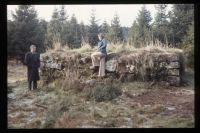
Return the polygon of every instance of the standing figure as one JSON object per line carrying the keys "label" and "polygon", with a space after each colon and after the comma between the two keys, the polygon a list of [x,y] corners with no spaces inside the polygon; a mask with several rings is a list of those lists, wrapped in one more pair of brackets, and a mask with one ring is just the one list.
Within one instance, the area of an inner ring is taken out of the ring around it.
{"label": "standing figure", "polygon": [[105,77],[105,59],[107,55],[106,46],[107,48],[107,41],[104,36],[103,33],[99,33],[98,36],[99,40],[98,45],[98,50],[96,52],[92,53],[91,57],[92,61],[92,67],[91,65],[90,69],[94,70],[99,67],[99,71],[98,76],[101,77]]}
{"label": "standing figure", "polygon": [[40,78],[39,77],[39,72],[38,70],[40,66],[40,53],[39,55],[36,51],[36,47],[35,45],[31,45],[30,48],[30,52],[26,53],[24,62],[27,66],[27,72],[28,82],[28,86],[29,90],[37,89],[37,82]]}

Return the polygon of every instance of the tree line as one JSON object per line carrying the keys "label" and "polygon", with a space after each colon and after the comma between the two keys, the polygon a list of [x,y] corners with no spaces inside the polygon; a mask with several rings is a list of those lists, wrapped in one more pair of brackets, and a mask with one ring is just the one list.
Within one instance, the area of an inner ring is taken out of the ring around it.
{"label": "tree line", "polygon": [[194,4],[174,4],[171,11],[166,11],[168,4],[159,4],[155,6],[156,10],[156,15],[154,21],[151,15],[150,11],[147,10],[145,5],[143,5],[138,14],[137,18],[133,22],[132,27],[123,27],[121,26],[119,17],[117,13],[114,15],[110,25],[105,19],[99,26],[94,10],[91,11],[90,21],[89,25],[86,25],[82,22],[78,22],[74,13],[71,17],[67,14],[67,10],[63,5],[58,8],[60,9],[55,8],[52,14],[50,22],[38,18],[37,13],[34,6],[28,5],[20,5],[14,13],[12,13],[13,20],[7,20],[7,31],[8,57],[24,57],[24,55],[29,49],[30,44],[35,44],[37,47],[39,52],[44,52],[48,48],[52,48],[54,43],[59,42],[61,46],[66,46],[72,49],[81,47],[82,44],[87,43],[93,46],[97,45],[98,40],[97,35],[99,32],[103,32],[110,43],[118,44],[120,43],[127,44],[131,45],[135,47],[141,47],[145,46],[150,42],[159,41],[164,44],[185,49],[188,56],[192,56],[192,51],[194,43]]}

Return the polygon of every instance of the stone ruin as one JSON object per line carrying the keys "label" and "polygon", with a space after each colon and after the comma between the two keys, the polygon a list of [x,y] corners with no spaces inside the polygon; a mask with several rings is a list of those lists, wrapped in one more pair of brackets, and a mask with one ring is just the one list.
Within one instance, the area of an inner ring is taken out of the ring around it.
{"label": "stone ruin", "polygon": [[[180,86],[182,79],[184,71],[184,63],[183,54],[181,51],[177,52],[166,52],[156,51],[139,50],[135,51],[123,51],[119,53],[108,53],[106,60],[106,76],[118,80],[122,82],[133,82],[137,80],[144,81],[148,81],[165,82],[172,86]],[[94,72],[88,68],[92,65],[90,57],[91,53],[81,53],[69,51],[65,51],[59,50],[61,51],[57,51],[41,54],[40,58],[44,65],[41,71],[40,76],[44,83],[47,83],[53,80],[66,77],[73,73],[77,79],[84,80],[88,80]]]}

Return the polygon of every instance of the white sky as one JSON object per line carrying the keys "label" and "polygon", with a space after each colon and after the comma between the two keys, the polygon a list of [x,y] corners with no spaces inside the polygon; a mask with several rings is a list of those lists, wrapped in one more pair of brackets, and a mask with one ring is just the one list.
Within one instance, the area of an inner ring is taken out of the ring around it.
{"label": "white sky", "polygon": [[[109,25],[110,23],[111,25],[111,21],[113,18],[116,11],[120,19],[120,22],[121,26],[125,26],[130,27],[137,16],[139,11],[143,5],[141,4],[111,4],[109,5],[65,5],[65,9],[67,14],[68,14],[69,18],[71,18],[71,16],[74,12],[79,24],[82,20],[84,24],[89,24],[89,20],[91,15],[91,10],[94,9],[95,9],[96,13],[96,17],[99,21],[98,20],[98,24],[101,24],[105,19]],[[47,20],[48,21],[50,20],[54,9],[56,6],[59,10],[60,9],[59,6],[61,5],[34,5],[35,9],[36,9],[38,14],[38,18]],[[18,6],[19,5],[8,5],[7,7],[7,11],[8,19],[12,19],[11,15],[11,11],[15,12],[15,11]],[[154,19],[156,12],[155,8],[155,4],[146,4],[146,8],[151,12],[151,15],[153,18]],[[168,4],[168,6],[167,11],[171,10],[172,5],[170,4]]]}

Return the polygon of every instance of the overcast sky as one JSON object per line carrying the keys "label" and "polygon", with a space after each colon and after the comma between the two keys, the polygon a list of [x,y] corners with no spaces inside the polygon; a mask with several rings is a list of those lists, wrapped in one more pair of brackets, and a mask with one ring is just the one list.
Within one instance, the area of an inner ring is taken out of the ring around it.
{"label": "overcast sky", "polygon": [[[130,27],[137,16],[139,11],[143,5],[141,4],[111,4],[109,5],[65,5],[65,10],[69,17],[71,17],[74,12],[79,24],[82,20],[84,24],[89,24],[90,14],[91,16],[91,11],[93,8],[96,12],[96,17],[99,21],[98,20],[98,24],[101,24],[105,19],[110,25],[115,13],[116,12],[120,18],[120,22],[121,26],[125,26]],[[60,5],[34,5],[35,9],[36,9],[38,14],[38,18],[47,20],[48,21],[51,19],[52,13],[55,7],[59,8]],[[11,15],[11,11],[15,12],[15,11],[18,6],[19,5],[8,5],[7,7],[8,19],[12,19]],[[156,12],[155,8],[155,4],[146,4],[146,8],[150,11],[153,18],[155,17]],[[172,5],[170,4],[168,4],[168,6],[167,11],[171,10]]]}

